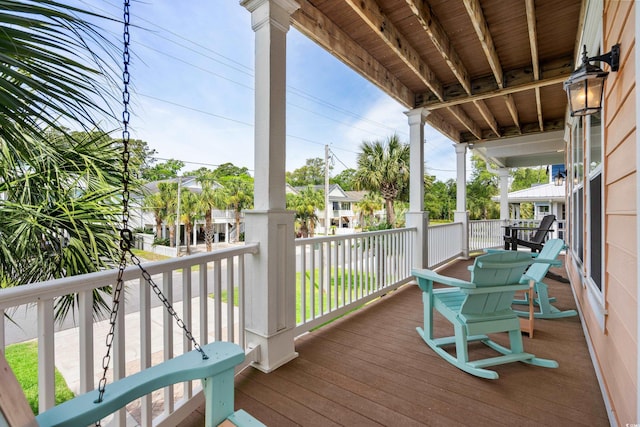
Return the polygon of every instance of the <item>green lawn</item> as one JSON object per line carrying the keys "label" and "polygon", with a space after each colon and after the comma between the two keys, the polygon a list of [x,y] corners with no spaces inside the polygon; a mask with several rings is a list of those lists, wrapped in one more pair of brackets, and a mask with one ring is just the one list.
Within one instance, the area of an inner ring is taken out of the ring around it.
{"label": "green lawn", "polygon": [[[365,288],[365,292],[371,291],[375,283],[375,277],[372,273],[367,276],[363,274],[350,274],[347,272],[344,278],[344,296],[342,283],[343,277],[342,271],[338,269],[337,280],[337,286],[334,282],[336,278],[332,269],[331,274],[329,288],[321,292],[320,277],[319,270],[315,269],[314,290],[313,294],[310,288],[310,280],[311,276],[308,271],[306,275],[305,296],[304,300],[305,312],[309,317],[313,305],[316,316],[335,307],[336,296],[335,292],[338,291],[337,300],[339,306],[343,305],[344,300],[349,301],[350,291],[354,301],[360,295],[362,284]],[[302,322],[302,300],[300,291],[301,281],[301,275],[298,271],[296,274],[296,323]],[[222,301],[226,303],[228,299],[227,290],[222,290]],[[234,291],[234,305],[238,307],[238,293]],[[348,284],[350,279],[354,282],[351,290]],[[370,283],[365,283],[368,276]],[[210,294],[210,298],[214,298],[214,294]]]}
{"label": "green lawn", "polygon": [[132,249],[132,252],[138,257],[147,261],[158,261],[167,259],[171,258],[171,257],[154,253],[152,252],[136,249]]}
{"label": "green lawn", "polygon": [[[38,359],[37,355],[38,347],[35,341],[6,346],[5,356],[18,381],[21,385],[34,414],[38,414]],[[56,405],[74,397],[74,395],[68,387],[60,372],[56,368],[55,373],[55,397]]]}

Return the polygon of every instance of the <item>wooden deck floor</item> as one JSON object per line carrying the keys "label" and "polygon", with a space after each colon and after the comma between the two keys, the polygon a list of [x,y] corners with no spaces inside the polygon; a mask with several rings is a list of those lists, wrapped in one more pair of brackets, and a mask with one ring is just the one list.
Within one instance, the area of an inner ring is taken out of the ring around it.
{"label": "wooden deck floor", "polygon": [[[525,350],[540,357],[556,359],[561,367],[556,370],[515,363],[494,367],[501,377],[497,380],[480,379],[457,369],[435,354],[416,333],[415,328],[422,324],[422,306],[420,290],[414,285],[407,285],[367,307],[296,340],[297,359],[267,375],[249,367],[236,378],[236,409],[243,408],[268,426],[422,426],[426,425],[521,426],[608,426],[609,422],[578,317],[553,320],[536,320],[534,339],[523,336]],[[551,295],[557,297],[556,306],[563,309],[576,308],[569,284],[548,280]],[[441,273],[468,279],[467,262],[457,262]],[[436,314],[436,335],[453,335],[451,324]],[[182,425],[202,425],[202,413],[195,413]],[[492,354],[484,345],[477,343],[472,346],[479,355]],[[493,339],[507,343],[501,333]]]}

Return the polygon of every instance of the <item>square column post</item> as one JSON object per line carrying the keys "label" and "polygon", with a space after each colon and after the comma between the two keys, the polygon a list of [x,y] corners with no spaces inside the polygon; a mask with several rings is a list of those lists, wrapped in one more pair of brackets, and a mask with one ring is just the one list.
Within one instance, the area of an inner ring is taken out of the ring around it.
{"label": "square column post", "polygon": [[469,254],[468,227],[469,216],[466,207],[466,160],[467,144],[464,143],[453,144],[456,152],[456,169],[457,173],[456,178],[457,191],[456,196],[456,210],[454,213],[454,221],[463,223],[462,243],[461,241],[463,257],[468,258]]}
{"label": "square column post", "polygon": [[286,210],[285,185],[286,141],[286,34],[290,25],[290,16],[299,6],[294,0],[244,0],[240,3],[251,12],[252,26],[255,33],[255,168],[254,209],[245,213],[245,241],[260,243],[259,253],[249,258],[246,267],[246,302],[245,323],[247,347],[260,347],[259,360],[252,365],[267,373],[297,357],[294,347],[293,329],[295,325],[295,256],[294,213]]}
{"label": "square column post", "polygon": [[417,227],[417,233],[412,264],[414,268],[428,268],[428,212],[424,212],[424,128],[425,120],[429,112],[423,108],[418,108],[405,112],[408,118],[410,133],[410,194],[409,211],[405,215],[407,227]]}
{"label": "square column post", "polygon": [[509,170],[506,168],[499,168],[498,170],[500,193],[500,219],[505,222],[509,220],[509,214],[508,191],[508,186]]}

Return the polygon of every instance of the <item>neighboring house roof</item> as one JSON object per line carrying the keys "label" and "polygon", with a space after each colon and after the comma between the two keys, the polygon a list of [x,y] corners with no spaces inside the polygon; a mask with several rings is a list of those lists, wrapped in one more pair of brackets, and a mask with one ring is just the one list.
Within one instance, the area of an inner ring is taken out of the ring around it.
{"label": "neighboring house roof", "polygon": [[[329,200],[332,201],[357,202],[363,199],[368,192],[366,191],[347,191],[343,190],[339,184],[330,184],[329,189]],[[291,187],[287,184],[288,189],[289,187],[294,191],[290,191],[296,194],[310,186],[303,186]],[[311,188],[315,191],[324,191],[324,185],[312,185]]]}
{"label": "neighboring house roof", "polygon": [[[552,183],[535,185],[529,188],[508,193],[508,203],[523,203],[546,202],[565,202],[565,185],[557,186]],[[491,200],[500,202],[500,196],[493,196]]]}
{"label": "neighboring house roof", "polygon": [[[195,177],[182,177],[178,178],[172,178],[164,180],[160,180],[147,183],[143,185],[143,190],[142,190],[144,194],[153,194],[159,191],[158,187],[159,183],[165,182],[169,183],[173,182],[176,183],[180,180],[181,187],[195,193],[199,193],[202,191],[202,187]],[[220,185],[216,183],[213,183],[214,188],[220,187]]]}

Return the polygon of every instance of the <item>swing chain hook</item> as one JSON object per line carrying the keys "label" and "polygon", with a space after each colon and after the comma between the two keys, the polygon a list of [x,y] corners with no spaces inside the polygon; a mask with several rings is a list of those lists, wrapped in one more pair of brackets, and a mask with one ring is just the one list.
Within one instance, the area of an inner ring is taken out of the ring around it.
{"label": "swing chain hook", "polygon": [[[124,273],[127,266],[127,254],[131,259],[132,263],[138,266],[144,279],[152,288],[157,296],[193,345],[195,350],[199,352],[204,360],[208,359],[207,355],[195,339],[191,332],[146,270],[141,264],[140,260],[132,251],[133,234],[129,227],[129,207],[131,174],[129,168],[131,154],[130,149],[130,135],[129,126],[130,114],[129,110],[130,98],[129,86],[130,82],[130,75],[129,71],[130,55],[129,47],[130,43],[130,0],[124,0],[123,28],[123,65],[122,80],[123,84],[122,99],[123,108],[122,119],[123,128],[122,135],[122,159],[123,165],[122,182],[123,186],[122,199],[122,227],[120,231],[120,258],[116,286],[113,293],[113,300],[109,320],[109,329],[106,339],[107,350],[102,362],[103,375],[99,382],[98,389],[99,394],[96,403],[102,402],[107,381],[106,377],[111,358],[111,352],[115,335],[116,323],[122,290],[124,286]],[[100,426],[99,420],[95,426]]]}

